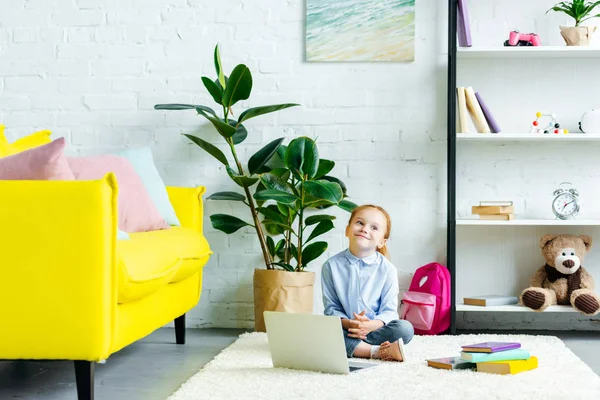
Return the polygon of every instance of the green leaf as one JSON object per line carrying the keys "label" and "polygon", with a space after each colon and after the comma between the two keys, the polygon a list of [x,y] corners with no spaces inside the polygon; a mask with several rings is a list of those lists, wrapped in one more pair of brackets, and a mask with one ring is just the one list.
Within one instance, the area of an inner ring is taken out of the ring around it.
{"label": "green leaf", "polygon": [[287,153],[287,147],[286,145],[282,145],[278,148],[277,153],[277,154],[281,161],[285,163],[285,156]]}
{"label": "green leaf", "polygon": [[261,207],[258,209],[258,213],[259,212],[269,219],[273,221],[276,221],[282,223],[286,222],[286,221],[285,217],[278,212],[278,209],[276,205],[270,205],[266,207]]}
{"label": "green leaf", "polygon": [[590,19],[600,17],[600,14],[595,14],[597,15],[590,16],[585,18],[580,21],[580,23],[584,22]]}
{"label": "green leaf", "polygon": [[338,204],[343,198],[343,193],[341,187],[337,183],[322,181],[307,181],[303,182],[303,186],[305,195],[309,196],[308,202],[319,201],[324,201],[333,204]]}
{"label": "green leaf", "polygon": [[223,137],[226,139],[232,137],[236,132],[236,128],[226,123],[219,118],[213,117],[207,114],[201,109],[196,108],[197,112],[204,117],[209,120],[221,135]]}
{"label": "green leaf", "polygon": [[347,188],[345,184],[340,180],[339,179],[332,176],[327,175],[320,178],[321,180],[325,180],[327,181],[336,183],[341,187],[343,195],[346,196],[347,190]]}
{"label": "green leaf", "polygon": [[220,83],[222,88],[226,88],[226,81],[225,79],[221,61],[219,48],[218,43],[215,47],[214,54],[214,62],[216,71],[218,78],[219,83]]}
{"label": "green leaf", "polygon": [[285,104],[271,105],[265,106],[261,106],[248,109],[241,113],[239,119],[240,123],[254,117],[274,112],[288,108],[297,106],[301,106],[299,104],[291,103],[287,103]]}
{"label": "green leaf", "polygon": [[268,162],[275,153],[277,149],[281,144],[285,138],[280,138],[274,140],[266,145],[253,155],[250,158],[248,162],[248,169],[251,174],[255,173],[263,166]]}
{"label": "green leaf", "polygon": [[272,223],[270,223],[269,224],[270,220],[265,220],[263,225],[265,226],[265,230],[266,230],[268,234],[269,234],[274,236],[281,235],[286,231],[282,227]]}
{"label": "green leaf", "polygon": [[327,220],[335,220],[336,218],[335,216],[327,215],[312,215],[314,216],[310,216],[305,219],[305,225],[308,226]]}
{"label": "green leaf", "polygon": [[302,270],[307,266],[309,262],[313,261],[326,251],[328,246],[327,242],[316,242],[309,245],[304,248],[302,252]]}
{"label": "green leaf", "polygon": [[291,194],[282,191],[276,190],[272,190],[268,189],[254,193],[254,198],[258,200],[273,200],[279,203],[293,205],[298,198]]}
{"label": "green leaf", "polygon": [[243,175],[238,174],[236,171],[231,168],[232,167],[227,166],[226,169],[228,174],[235,183],[242,187],[249,187],[253,185],[260,179],[257,177],[250,177]]}
{"label": "green leaf", "polygon": [[[234,69],[230,75],[223,97],[223,105],[228,108],[229,108],[240,100],[245,100],[249,98],[252,87],[252,77],[249,69],[245,64],[240,64],[234,68]],[[244,121],[240,119],[242,123]]]}
{"label": "green leaf", "polygon": [[338,207],[348,212],[352,212],[358,205],[345,199],[338,203]]}
{"label": "green leaf", "polygon": [[207,77],[202,77],[201,79],[204,85],[216,103],[221,104],[222,104],[222,89],[218,86],[212,80]]}
{"label": "green leaf", "polygon": [[208,200],[217,200],[238,201],[245,201],[246,199],[247,198],[243,195],[235,192],[227,191],[222,191],[224,192],[220,192],[214,193],[206,198]]}
{"label": "green leaf", "polygon": [[197,110],[200,109],[211,114],[216,117],[216,112],[209,107],[201,105],[181,104],[158,104],[154,106],[154,109],[159,110],[184,110],[193,109]]}
{"label": "green leaf", "polygon": [[275,265],[280,267],[285,270],[290,272],[294,272],[294,267],[289,264],[288,264],[281,262],[273,262],[272,265]]}
{"label": "green leaf", "polygon": [[270,257],[274,257],[276,253],[274,241],[273,241],[272,237],[268,236],[267,235],[266,240],[267,246],[269,253],[272,256]]}
{"label": "green leaf", "polygon": [[244,125],[238,125],[236,121],[232,120],[228,120],[229,124],[235,127],[236,127],[236,132],[231,138],[233,142],[234,145],[236,145],[243,142],[247,137],[248,133]]}
{"label": "green leaf", "polygon": [[334,225],[332,221],[330,220],[324,220],[319,223],[313,230],[308,238],[305,243],[307,243],[316,237],[325,233],[333,229]]}
{"label": "green leaf", "polygon": [[284,259],[285,255],[285,239],[282,239],[277,243],[276,248],[276,255],[282,260]]}
{"label": "green leaf", "polygon": [[317,172],[314,178],[314,179],[318,179],[324,176],[328,173],[334,168],[335,164],[332,160],[321,159],[320,158]]}
{"label": "green leaf", "polygon": [[275,225],[276,226],[285,229],[283,230],[288,230],[293,231],[293,228],[286,224],[271,220],[265,219],[264,221],[263,219],[263,224],[265,224],[265,226],[271,225]]}
{"label": "green leaf", "polygon": [[253,226],[236,217],[230,215],[222,214],[212,214],[210,218],[213,228],[224,232],[228,234],[234,233],[241,228],[245,226]]}
{"label": "green leaf", "polygon": [[315,141],[307,137],[300,137],[291,141],[287,149],[285,156],[285,165],[294,172],[300,175],[300,179],[305,180],[304,176],[308,176],[308,179],[313,179],[317,173],[319,162],[319,154]]}
{"label": "green leaf", "polygon": [[265,173],[260,176],[261,181],[266,188],[272,190],[277,190],[285,192],[290,194],[294,194],[292,190],[288,185],[286,181],[278,176],[271,173]]}
{"label": "green leaf", "polygon": [[227,167],[229,165],[227,160],[225,156],[222,151],[215,146],[200,138],[196,136],[188,134],[183,134],[193,142],[211,155]]}
{"label": "green leaf", "polygon": [[298,250],[296,246],[292,243],[290,243],[290,253],[294,259],[298,260]]}
{"label": "green leaf", "polygon": [[280,239],[282,240],[279,240],[275,247],[275,252],[278,253],[279,253],[280,250],[284,248],[285,243],[285,239]]}

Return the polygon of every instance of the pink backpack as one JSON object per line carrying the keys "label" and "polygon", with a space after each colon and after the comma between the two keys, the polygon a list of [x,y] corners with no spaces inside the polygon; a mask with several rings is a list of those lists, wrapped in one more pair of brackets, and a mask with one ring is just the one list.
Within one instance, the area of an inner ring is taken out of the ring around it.
{"label": "pink backpack", "polygon": [[426,335],[434,335],[442,332],[449,328],[451,315],[451,302],[450,273],[446,267],[434,262],[418,268],[413,277],[408,291],[403,294],[402,305],[401,318],[411,322],[414,328],[415,334]]}

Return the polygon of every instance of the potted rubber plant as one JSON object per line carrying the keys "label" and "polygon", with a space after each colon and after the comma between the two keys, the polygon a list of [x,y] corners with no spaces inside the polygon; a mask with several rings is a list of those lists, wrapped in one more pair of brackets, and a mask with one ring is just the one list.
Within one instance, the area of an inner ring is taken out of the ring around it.
{"label": "potted rubber plant", "polygon": [[249,68],[243,64],[237,65],[227,77],[224,72],[221,63],[219,45],[214,49],[214,61],[217,79],[201,78],[206,90],[222,111],[222,115],[218,115],[212,108],[204,105],[182,104],[157,104],[154,108],[158,110],[194,110],[211,123],[223,139],[230,151],[230,159],[216,146],[197,136],[190,134],[183,134],[192,142],[223,164],[229,177],[243,192],[223,191],[211,194],[206,200],[240,201],[248,207],[250,221],[231,215],[219,213],[210,216],[211,223],[214,228],[228,234],[232,234],[245,227],[251,227],[257,235],[265,268],[255,268],[254,276],[255,331],[265,331],[263,311],[312,312],[315,274],[306,270],[307,265],[326,251],[328,242],[314,240],[332,229],[335,216],[324,213],[325,209],[336,206],[349,212],[357,206],[346,199],[346,186],[338,179],[329,174],[336,164],[332,161],[320,158],[316,142],[309,137],[300,137],[293,140],[287,145],[283,145],[284,137],[273,140],[250,157],[244,167],[238,155],[238,148],[249,135],[243,123],[254,117],[298,106],[294,103],[289,103],[255,107],[236,113],[237,119],[233,119],[233,108],[236,103],[250,97],[253,81]]}
{"label": "potted rubber plant", "polygon": [[574,1],[559,2],[549,9],[546,14],[551,11],[560,12],[564,13],[574,19],[574,26],[570,27],[564,26],[560,26],[560,31],[563,38],[568,46],[588,46],[592,35],[596,31],[596,26],[583,26],[582,23],[593,18],[600,17],[600,14],[592,14],[593,10],[600,4],[600,1],[593,2],[582,0],[572,0]]}

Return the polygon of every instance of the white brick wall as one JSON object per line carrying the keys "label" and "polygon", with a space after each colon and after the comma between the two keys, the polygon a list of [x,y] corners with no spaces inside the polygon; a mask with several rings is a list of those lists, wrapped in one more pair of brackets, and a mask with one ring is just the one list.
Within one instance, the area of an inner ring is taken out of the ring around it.
{"label": "white brick wall", "polygon": [[[6,125],[11,140],[43,127],[69,139],[70,153],[89,154],[147,143],[153,148],[160,172],[170,185],[206,185],[209,193],[221,190],[238,190],[228,179],[221,165],[180,135],[193,132],[225,150],[219,135],[193,112],[164,112],[152,110],[156,103],[193,103],[214,105],[200,81],[202,75],[214,76],[212,52],[217,41],[221,44],[222,58],[227,73],[238,63],[246,63],[253,73],[254,85],[251,99],[237,108],[237,114],[247,107],[285,102],[299,102],[302,107],[251,120],[247,124],[250,134],[239,153],[245,160],[268,141],[285,135],[288,141],[300,135],[318,137],[321,156],[337,161],[334,175],[345,181],[353,201],[358,203],[373,202],[388,208],[395,224],[389,248],[398,268],[409,271],[444,254],[445,72],[444,7],[437,9],[433,1],[417,1],[416,58],[415,63],[304,63],[304,1],[294,0],[226,0],[215,2],[192,0],[28,0],[3,0],[0,5],[0,121]],[[206,235],[215,253],[206,267],[202,300],[189,316],[191,326],[251,327],[253,323],[252,270],[262,264],[258,245],[251,229],[228,236],[211,228],[208,214],[231,211],[248,220],[247,210],[237,204],[208,202],[206,208]],[[311,270],[318,272],[322,261],[347,245],[343,235],[347,214],[339,210],[336,231],[328,235],[330,246],[327,254],[312,264]],[[316,309],[322,309],[318,286],[316,292]]]}
{"label": "white brick wall", "polygon": [[[416,1],[416,62],[410,63],[304,63],[304,2],[299,0],[223,0],[216,2],[193,0],[3,0],[0,4],[0,122],[5,124],[11,140],[41,128],[50,129],[69,140],[71,153],[88,154],[142,144],[152,145],[161,175],[169,185],[206,185],[209,193],[221,190],[236,190],[220,164],[179,134],[196,133],[226,151],[219,135],[193,112],[164,112],[152,110],[155,103],[184,103],[213,104],[201,83],[201,75],[215,76],[211,51],[219,41],[226,72],[239,63],[247,63],[254,75],[254,88],[251,98],[237,107],[237,113],[250,106],[297,101],[302,107],[248,121],[249,135],[239,153],[245,160],[268,141],[284,135],[288,140],[301,135],[318,137],[321,156],[337,161],[333,174],[346,182],[352,201],[378,203],[389,211],[395,224],[389,245],[393,260],[399,269],[410,271],[425,263],[442,259],[445,252],[445,185],[446,1]],[[215,253],[206,267],[202,300],[189,315],[190,326],[252,327],[252,272],[261,265],[259,248],[250,229],[228,236],[211,228],[208,214],[231,211],[248,220],[247,211],[238,204],[207,202],[204,231]],[[543,15],[552,1],[470,1],[475,43],[500,43],[511,27],[541,32],[552,42],[561,42],[554,26],[563,20],[557,15]],[[526,122],[548,96],[525,96],[531,107],[516,111],[508,99],[524,104],[513,90],[527,80],[537,88],[548,83],[548,92],[589,101],[597,92],[573,92],[573,82],[552,88],[565,75],[552,70],[530,74],[525,63],[519,74],[512,72],[513,79],[499,87],[505,96],[494,98],[495,81],[474,72],[472,84],[481,86],[494,109],[507,120],[513,113]],[[328,235],[330,246],[327,254],[312,264],[311,270],[318,272],[323,260],[346,246],[343,232],[348,214],[339,210],[336,230]],[[579,75],[593,76],[593,64],[582,64]],[[511,66],[489,66],[501,74]],[[315,294],[317,310],[321,308],[318,285]],[[476,185],[484,193],[483,172]],[[531,180],[522,187],[534,188]],[[524,171],[514,164],[513,171]]]}

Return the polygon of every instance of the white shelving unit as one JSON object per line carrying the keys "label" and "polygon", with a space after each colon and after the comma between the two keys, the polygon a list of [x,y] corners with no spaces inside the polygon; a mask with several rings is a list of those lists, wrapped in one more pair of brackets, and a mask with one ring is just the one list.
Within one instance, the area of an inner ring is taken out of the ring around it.
{"label": "white shelving unit", "polygon": [[[487,307],[458,304],[456,306],[457,311],[497,312],[534,312],[534,311],[526,307],[519,305],[490,306]],[[549,312],[572,313],[578,312],[570,306],[562,305],[556,305],[549,307],[542,312],[546,313]]]}
{"label": "white shelving unit", "polygon": [[[455,243],[452,255],[454,275],[456,280],[456,304],[455,309],[457,313],[482,313],[480,318],[487,318],[488,313],[532,313],[533,320],[540,315],[521,305],[482,307],[461,304],[464,296],[495,294],[518,295],[526,286],[529,279],[544,262],[540,254],[539,239],[544,233],[599,234],[600,219],[575,219],[571,220],[520,218],[517,211],[517,219],[508,221],[496,220],[481,220],[477,218],[456,218],[455,237],[449,243]],[[474,60],[478,66],[484,60],[548,60],[547,68],[552,68],[552,60],[572,60],[576,64],[577,60],[596,59],[600,62],[600,48],[553,46],[527,47],[512,47],[497,46],[487,47],[456,48],[456,63],[455,78],[459,75],[462,64]],[[483,162],[494,163],[494,154],[501,158],[522,144],[534,152],[538,145],[554,142],[567,144],[581,142],[595,147],[600,140],[600,134],[573,132],[566,134],[538,134],[523,132],[502,132],[496,134],[456,133],[455,147],[460,151],[479,151],[475,143],[506,143],[506,147],[485,147],[486,158]],[[579,318],[576,311],[569,305],[548,307],[543,313],[561,313],[560,317]],[[584,264],[591,266],[600,261],[596,254],[589,254]],[[461,172],[478,171],[476,164],[462,165]],[[449,185],[455,185],[448,193],[454,193],[456,202],[458,184],[457,179]],[[519,63],[507,63],[505,68],[519,68]],[[476,69],[469,64],[468,73],[473,74]],[[453,168],[457,168],[459,157],[455,157]],[[493,92],[486,92],[486,99],[493,97]],[[457,86],[461,86],[456,78],[450,81]],[[548,195],[548,207],[551,199],[551,191]],[[449,87],[452,91],[456,92],[456,87]]]}
{"label": "white shelving unit", "polygon": [[546,58],[551,59],[600,58],[600,48],[578,47],[556,46],[533,46],[511,47],[492,46],[488,47],[461,47],[457,48],[457,59],[506,59],[510,58],[527,59],[535,59]]}
{"label": "white shelving unit", "polygon": [[600,219],[595,220],[591,219],[584,220],[580,219],[565,220],[533,219],[516,219],[508,221],[498,220],[482,220],[474,218],[472,219],[465,219],[457,219],[457,225],[464,226],[600,226]]}
{"label": "white shelving unit", "polygon": [[564,142],[573,141],[577,142],[584,141],[600,141],[600,134],[587,134],[579,133],[557,134],[518,133],[499,133],[495,134],[491,133],[457,133],[457,141],[489,141],[498,142],[521,141],[533,141],[537,142],[541,141],[550,142]]}

